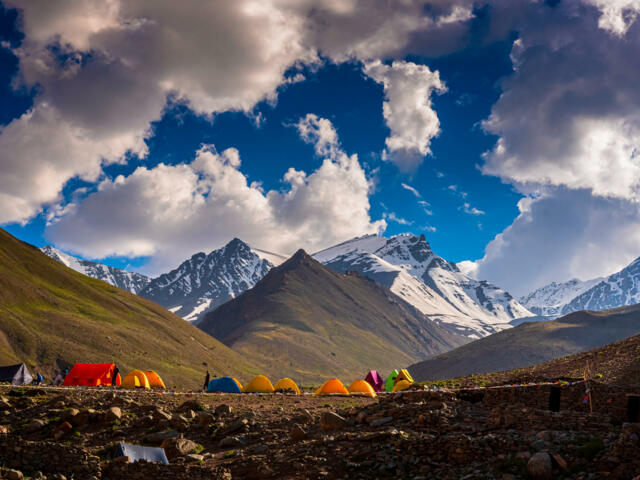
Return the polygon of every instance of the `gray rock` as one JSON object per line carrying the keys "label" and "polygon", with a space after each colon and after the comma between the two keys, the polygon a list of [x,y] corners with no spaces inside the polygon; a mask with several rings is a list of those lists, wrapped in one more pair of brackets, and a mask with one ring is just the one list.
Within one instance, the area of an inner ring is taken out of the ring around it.
{"label": "gray rock", "polygon": [[301,441],[307,438],[307,434],[303,428],[299,425],[298,424],[294,424],[289,433],[290,435],[291,440],[295,442]]}
{"label": "gray rock", "polygon": [[9,469],[5,474],[7,479],[10,480],[22,480],[24,477],[21,471],[12,469]]}
{"label": "gray rock", "polygon": [[393,417],[385,417],[381,418],[375,419],[370,422],[370,426],[375,427],[382,426],[390,423],[393,421]]}
{"label": "gray rock", "polygon": [[150,443],[160,443],[167,439],[176,438],[180,436],[179,432],[175,430],[168,430],[160,432],[155,432],[150,434],[145,437],[145,440]]}
{"label": "gray rock", "polygon": [[203,455],[195,454],[189,454],[185,457],[188,462],[200,462],[204,460],[204,456]]}
{"label": "gray rock", "polygon": [[215,418],[211,413],[204,411],[200,411],[195,414],[195,421],[200,424],[204,425],[208,425],[215,422]]}
{"label": "gray rock", "polygon": [[242,445],[242,443],[238,437],[230,436],[222,439],[219,443],[219,447],[221,448],[225,448],[234,447]]}
{"label": "gray rock", "polygon": [[339,415],[333,412],[322,412],[320,419],[320,424],[321,428],[325,431],[338,430],[344,429],[350,425],[346,419]]}
{"label": "gray rock", "polygon": [[197,443],[188,439],[182,438],[172,438],[168,439],[165,439],[160,446],[164,449],[168,459],[172,459],[178,457],[187,455],[193,452],[198,447]]}
{"label": "gray rock", "polygon": [[530,458],[527,464],[527,471],[532,480],[550,480],[552,477],[552,463],[550,455],[545,452],[538,452]]}
{"label": "gray rock", "polygon": [[108,422],[114,422],[112,421],[120,420],[122,416],[122,412],[120,408],[116,406],[111,406],[105,413],[105,420]]}
{"label": "gray rock", "polygon": [[222,405],[218,405],[215,409],[215,415],[218,416],[223,416],[228,415],[232,413],[232,407],[226,404],[220,404]]}
{"label": "gray rock", "polygon": [[47,424],[44,420],[38,419],[33,419],[25,427],[26,431],[32,433],[40,430],[46,426]]}

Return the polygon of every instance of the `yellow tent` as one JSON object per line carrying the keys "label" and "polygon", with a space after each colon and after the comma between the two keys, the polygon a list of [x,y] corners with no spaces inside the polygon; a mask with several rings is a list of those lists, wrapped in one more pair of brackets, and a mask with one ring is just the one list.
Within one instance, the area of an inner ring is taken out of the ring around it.
{"label": "yellow tent", "polygon": [[242,391],[245,393],[274,393],[274,388],[272,384],[266,376],[260,375],[257,376],[246,385]]}
{"label": "yellow tent", "polygon": [[333,378],[326,381],[320,388],[315,391],[314,395],[329,395],[334,394],[349,395],[349,393],[340,380],[335,378]]}
{"label": "yellow tent", "polygon": [[396,384],[401,381],[404,380],[409,382],[413,385],[414,381],[407,369],[401,369],[400,372],[396,378],[394,382],[394,384]]}
{"label": "yellow tent", "polygon": [[232,377],[232,379],[237,385],[238,387],[242,392],[243,386],[236,378]]}
{"label": "yellow tent", "polygon": [[149,381],[144,372],[140,370],[132,370],[125,376],[121,383],[121,387],[126,388],[139,388],[150,389]]}
{"label": "yellow tent", "polygon": [[144,373],[148,380],[150,387],[155,388],[167,389],[163,381],[159,375],[154,371],[145,371]]}
{"label": "yellow tent", "polygon": [[395,384],[393,388],[393,392],[396,392],[406,390],[411,387],[413,383],[406,380],[401,380]]}
{"label": "yellow tent", "polygon": [[278,381],[274,387],[275,391],[281,390],[285,391],[289,390],[294,392],[297,394],[301,393],[299,388],[295,382],[290,378],[286,377]]}
{"label": "yellow tent", "polygon": [[355,380],[350,386],[348,390],[350,394],[358,395],[362,396],[371,397],[376,397],[377,395],[373,388],[367,381],[363,380]]}

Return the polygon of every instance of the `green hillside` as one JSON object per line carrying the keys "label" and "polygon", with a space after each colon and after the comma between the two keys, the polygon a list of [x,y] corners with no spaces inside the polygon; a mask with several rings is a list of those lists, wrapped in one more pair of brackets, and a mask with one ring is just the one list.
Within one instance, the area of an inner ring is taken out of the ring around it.
{"label": "green hillside", "polygon": [[557,358],[602,346],[640,333],[640,304],[601,311],[585,311],[575,312],[554,321],[525,323],[517,327],[499,332],[428,360],[413,365],[408,369],[417,380],[438,380],[490,372],[497,372],[539,364]]}
{"label": "green hillside", "polygon": [[212,372],[218,374],[233,374],[246,380],[256,371],[249,362],[216,340],[172,313],[153,303],[100,281],[82,275],[47,257],[34,247],[18,240],[0,228],[0,364],[24,362],[50,376],[58,369],[76,362],[104,362],[115,361],[124,373],[133,367],[158,371],[168,385],[183,387],[197,387],[203,379],[206,362]]}
{"label": "green hillside", "polygon": [[266,372],[275,377],[290,376],[299,381],[316,383],[337,376],[346,381],[363,377],[370,368],[385,372],[451,349],[467,341],[465,337],[454,334],[436,324],[388,290],[357,274],[343,275],[330,270],[300,250],[285,263],[273,269],[252,289],[205,316],[199,327],[216,337],[238,352],[264,366]]}

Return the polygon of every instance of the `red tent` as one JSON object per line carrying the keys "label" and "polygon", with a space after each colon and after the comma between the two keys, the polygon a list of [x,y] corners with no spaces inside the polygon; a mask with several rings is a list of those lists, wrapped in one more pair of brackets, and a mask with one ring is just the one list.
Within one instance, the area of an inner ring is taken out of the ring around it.
{"label": "red tent", "polygon": [[[94,364],[84,363],[76,363],[66,376],[63,386],[110,386],[112,383],[112,379],[115,363]],[[118,387],[121,384],[119,373],[116,379]]]}
{"label": "red tent", "polygon": [[376,370],[370,370],[364,379],[373,387],[375,392],[381,392],[384,388],[384,381]]}

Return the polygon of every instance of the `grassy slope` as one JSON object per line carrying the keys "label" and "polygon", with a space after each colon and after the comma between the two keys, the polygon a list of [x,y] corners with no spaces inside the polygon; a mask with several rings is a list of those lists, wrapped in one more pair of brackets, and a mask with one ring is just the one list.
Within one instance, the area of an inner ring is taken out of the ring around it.
{"label": "grassy slope", "polygon": [[160,306],[100,281],[84,276],[47,257],[35,248],[16,239],[0,228],[0,363],[5,364],[24,362],[51,375],[56,366],[81,362],[103,362],[116,361],[124,373],[132,368],[152,369],[158,371],[168,385],[196,387],[204,375],[203,362],[207,362],[213,372],[237,375],[245,379],[256,373],[251,364],[216,340]]}
{"label": "grassy slope", "polygon": [[435,380],[521,368],[545,362],[552,359],[598,347],[640,333],[640,304],[598,312],[592,311],[576,312],[556,320],[548,322],[525,323],[515,328],[503,331],[473,342],[434,358],[411,366],[410,371],[417,380]]}
{"label": "grassy slope", "polygon": [[300,251],[283,265],[274,269],[252,289],[209,314],[199,326],[244,355],[254,359],[273,377],[290,376],[299,381],[316,383],[338,375],[346,382],[364,376],[370,367],[384,372],[447,350],[463,343],[467,339],[452,334],[430,321],[420,313],[387,290],[371,281],[356,275],[341,275],[330,270]]}

